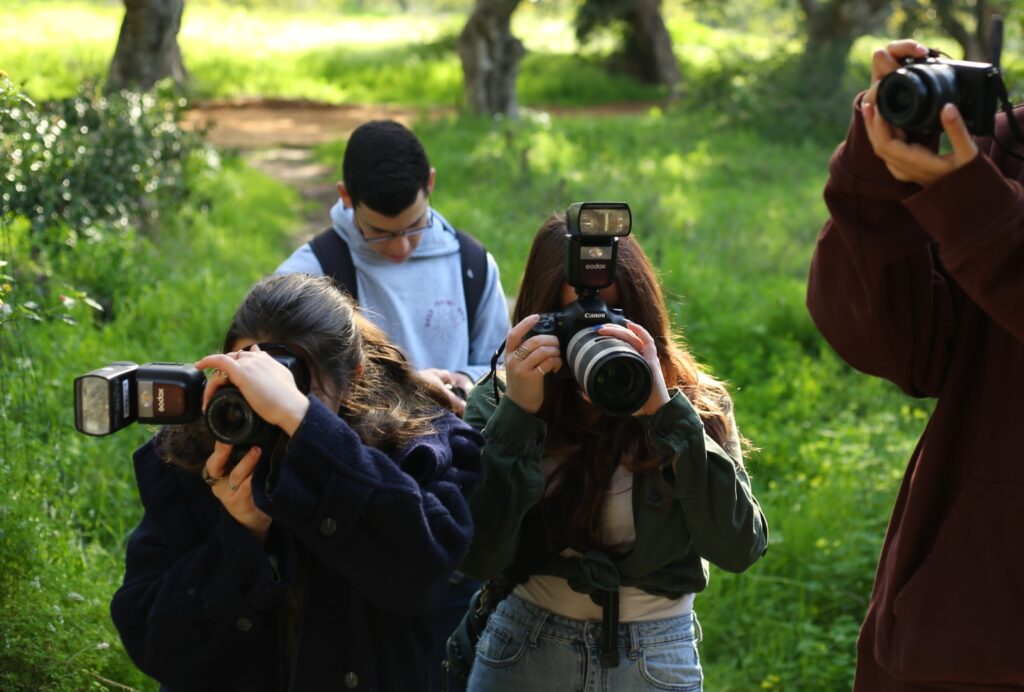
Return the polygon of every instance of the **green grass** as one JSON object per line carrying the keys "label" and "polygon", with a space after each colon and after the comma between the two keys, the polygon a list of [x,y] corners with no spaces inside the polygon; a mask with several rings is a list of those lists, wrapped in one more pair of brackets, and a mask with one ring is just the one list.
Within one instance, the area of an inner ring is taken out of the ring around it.
{"label": "green grass", "polygon": [[[457,13],[392,15],[358,14],[312,10],[296,14],[272,7],[256,9],[218,4],[187,3],[179,39],[185,63],[191,75],[190,94],[200,98],[245,96],[300,97],[339,103],[387,103],[424,107],[439,104],[453,106],[462,102],[461,64],[453,47],[466,15]],[[104,79],[116,41],[123,10],[119,4],[1,0],[5,21],[0,27],[0,68],[17,77],[27,92],[40,99],[70,96],[82,79]],[[568,21],[538,12],[527,3],[514,17],[513,29],[530,50],[521,66],[520,97],[524,104],[600,103],[609,100],[652,99],[662,95],[658,88],[637,86],[625,78],[611,77],[598,68],[601,56],[575,57],[577,46]]]}
{"label": "green grass", "polygon": [[[82,287],[106,276],[118,285],[102,322],[81,303],[72,309],[80,324],[55,320],[38,323],[13,321],[0,325],[3,370],[0,374],[0,535],[6,567],[0,575],[0,688],[15,690],[60,690],[109,689],[104,679],[142,689],[156,689],[126,658],[108,615],[108,602],[121,581],[125,540],[141,517],[130,454],[152,431],[137,425],[109,438],[88,438],[74,431],[71,388],[72,378],[114,360],[191,362],[203,354],[218,350],[225,326],[250,282],[271,271],[289,249],[295,225],[296,194],[233,160],[195,181],[204,196],[165,223],[157,243],[131,234],[81,244],[55,261],[52,281]],[[25,224],[0,229],[0,257],[24,260],[12,249],[24,245]]]}
{"label": "green grass", "polygon": [[[696,600],[705,638],[701,651],[709,690],[843,690],[851,686],[856,639],[897,484],[931,407],[844,366],[818,335],[803,306],[807,266],[826,211],[821,196],[829,155],[847,125],[849,95],[867,80],[866,59],[877,38],[858,42],[840,110],[785,101],[786,62],[799,51],[783,18],[770,33],[700,25],[683,12],[669,18],[686,81],[683,100],[670,108],[610,117],[556,117],[529,108],[519,122],[449,117],[421,120],[415,127],[439,172],[433,202],[454,224],[478,236],[498,258],[506,290],[515,292],[532,235],[547,215],[581,199],[622,199],[633,205],[636,235],[660,270],[674,318],[695,353],[732,387],[740,428],[760,449],[747,463],[772,531],[768,556],[742,575],[713,570],[709,589]],[[299,226],[294,195],[231,159],[197,183],[198,197],[154,236],[80,243],[52,263],[52,281],[111,293],[108,317],[98,321],[81,304],[74,309],[82,324],[21,322],[17,332],[0,330],[0,543],[14,556],[0,577],[0,687],[19,689],[107,689],[101,678],[140,688],[152,688],[124,656],[105,607],[120,581],[125,537],[140,515],[128,456],[149,432],[136,426],[106,440],[74,434],[68,390],[72,377],[114,359],[189,360],[217,347],[224,325],[246,286],[286,257]],[[322,10],[297,14],[188,3],[182,41],[199,96],[279,95],[411,105],[454,104],[461,98],[458,62],[450,52],[459,17],[334,16]],[[13,3],[0,3],[8,19],[0,28],[0,64],[39,98],[72,94],[79,78],[102,76],[116,37],[121,4]],[[600,46],[577,57],[562,19],[530,10],[517,17],[516,31],[534,51],[523,61],[519,96],[527,105],[643,101],[658,94],[600,71]],[[26,226],[3,228],[0,256],[25,260]],[[337,168],[344,144],[321,146],[319,157]],[[827,136],[797,138],[812,124]]]}

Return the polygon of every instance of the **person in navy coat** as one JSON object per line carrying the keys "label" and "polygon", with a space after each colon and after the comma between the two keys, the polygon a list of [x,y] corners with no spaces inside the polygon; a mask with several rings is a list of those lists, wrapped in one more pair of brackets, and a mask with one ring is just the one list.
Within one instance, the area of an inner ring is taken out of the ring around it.
{"label": "person in navy coat", "polygon": [[[276,441],[244,451],[213,440],[204,421],[164,427],[133,455],[144,516],[128,542],[124,582],[110,604],[113,619],[131,659],[166,690],[413,691],[426,689],[432,636],[427,614],[437,607],[452,574],[467,553],[473,528],[463,493],[479,478],[481,437],[444,407],[446,397],[418,378],[401,353],[327,278],[288,273],[263,279],[249,291],[235,315],[222,352],[199,360],[197,369],[215,368],[205,386],[203,406],[222,385],[233,384],[258,416],[281,431]],[[290,370],[274,357],[276,348],[301,357],[310,373],[309,395],[302,393]]]}

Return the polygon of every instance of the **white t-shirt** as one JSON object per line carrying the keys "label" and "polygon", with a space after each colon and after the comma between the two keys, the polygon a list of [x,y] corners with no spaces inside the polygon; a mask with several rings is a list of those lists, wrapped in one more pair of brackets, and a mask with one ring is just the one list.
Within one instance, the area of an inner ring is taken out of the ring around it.
{"label": "white t-shirt", "polygon": [[[581,620],[601,620],[603,610],[592,601],[589,595],[578,593],[571,588],[565,578],[549,575],[532,575],[527,581],[516,586],[513,593],[527,601],[565,617]],[[603,534],[612,553],[629,551],[635,541],[635,526],[632,504],[634,474],[621,465],[613,472],[604,504],[602,517]],[[695,594],[687,594],[675,600],[654,595],[635,587],[622,586],[619,591],[619,622],[653,621],[681,615],[692,611]],[[560,462],[546,456],[541,462],[543,475],[548,479]],[[567,557],[578,557],[580,553],[568,547],[560,554]]]}

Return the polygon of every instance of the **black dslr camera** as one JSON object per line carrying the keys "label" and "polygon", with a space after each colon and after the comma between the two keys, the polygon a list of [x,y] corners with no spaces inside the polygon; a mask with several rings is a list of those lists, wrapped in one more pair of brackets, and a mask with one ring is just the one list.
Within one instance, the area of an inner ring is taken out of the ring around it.
{"label": "black dslr camera", "polygon": [[950,60],[934,57],[938,53],[933,50],[929,57],[918,59],[910,58],[903,61],[904,66],[885,76],[878,85],[877,102],[879,112],[885,121],[918,138],[926,139],[941,132],[940,111],[944,105],[951,102],[958,108],[970,132],[976,135],[992,135],[1002,81],[999,68],[989,63]]}
{"label": "black dslr camera", "polygon": [[633,347],[616,338],[599,335],[596,330],[600,325],[611,323],[624,326],[626,321],[621,310],[608,308],[597,296],[598,290],[614,283],[619,238],[629,235],[631,228],[631,211],[626,203],[583,202],[570,205],[566,213],[568,232],[565,237],[565,279],[576,291],[578,299],[561,310],[541,314],[539,322],[527,335],[552,334],[558,337],[564,365],[555,376],[564,378],[574,377],[581,389],[595,406],[612,415],[630,415],[639,409],[651,395],[652,375],[648,364]]}
{"label": "black dslr camera", "polygon": [[[235,385],[227,384],[219,388],[210,399],[204,416],[201,407],[206,378],[201,372],[189,364],[153,362],[141,365],[131,362],[115,362],[76,378],[74,384],[76,429],[83,433],[96,436],[109,435],[134,422],[162,425],[189,423],[203,417],[210,432],[215,439],[234,446],[231,460],[236,461],[252,446],[272,449],[281,431],[255,414]],[[300,391],[309,393],[311,376],[305,363],[285,346],[267,343],[258,345],[261,350],[270,352],[273,358],[290,370]]]}

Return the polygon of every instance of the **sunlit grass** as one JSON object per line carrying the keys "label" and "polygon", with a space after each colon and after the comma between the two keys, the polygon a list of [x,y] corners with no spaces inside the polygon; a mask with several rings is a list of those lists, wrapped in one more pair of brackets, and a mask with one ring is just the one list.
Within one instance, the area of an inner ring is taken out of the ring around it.
{"label": "sunlit grass", "polygon": [[[338,103],[389,103],[424,107],[436,104],[456,106],[462,102],[462,70],[454,42],[465,21],[465,15],[454,13],[383,15],[343,13],[313,10],[296,13],[271,8],[255,9],[217,4],[187,3],[179,38],[185,64],[191,75],[190,93],[197,97],[260,96],[306,98]],[[40,99],[70,96],[81,79],[104,80],[116,43],[123,10],[119,3],[97,4],[3,0],[5,20],[0,29],[0,66],[33,97]],[[543,14],[526,3],[513,17],[513,30],[528,49],[520,70],[519,97],[523,105],[592,103],[659,98],[661,91],[606,72],[601,65],[600,49],[608,45],[599,40],[581,56],[569,18]]]}

